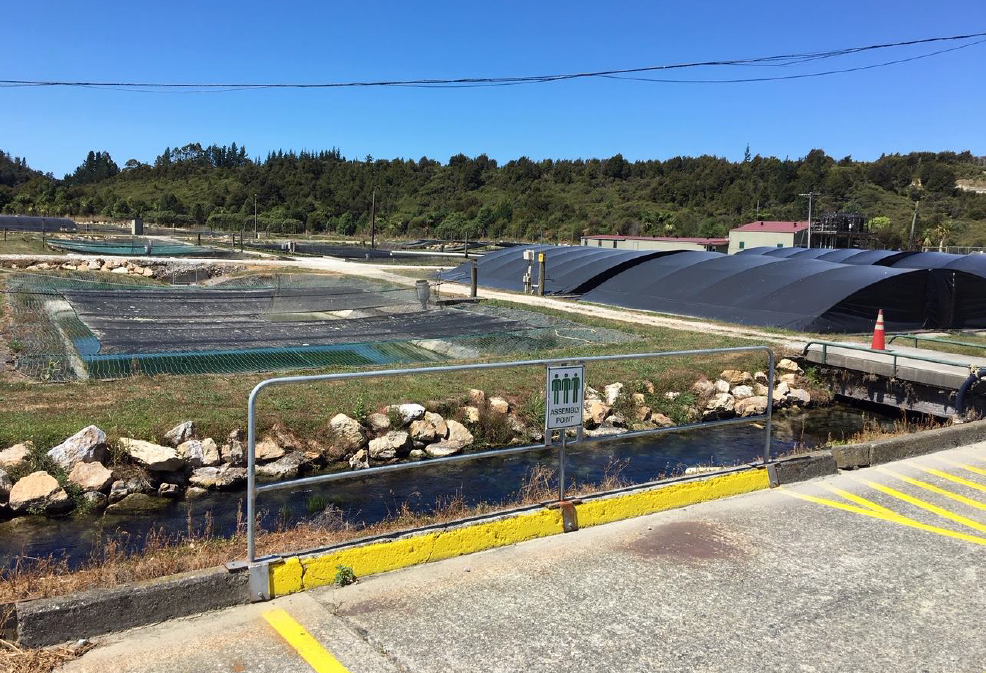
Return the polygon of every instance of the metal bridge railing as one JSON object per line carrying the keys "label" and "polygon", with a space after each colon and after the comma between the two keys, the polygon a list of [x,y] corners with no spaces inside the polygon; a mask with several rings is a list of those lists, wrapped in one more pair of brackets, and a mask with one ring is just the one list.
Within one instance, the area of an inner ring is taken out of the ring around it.
{"label": "metal bridge railing", "polygon": [[888,356],[892,358],[892,376],[896,378],[898,371],[898,360],[903,359],[927,362],[958,367],[965,367],[971,370],[975,370],[975,365],[968,363],[960,362],[916,354],[901,353],[889,350],[880,350],[864,346],[818,340],[810,340],[805,345],[802,351],[802,357],[806,357],[812,345],[817,345],[821,347],[821,365],[827,365],[828,349],[832,348],[856,351]]}
{"label": "metal bridge railing", "polygon": [[[427,469],[432,466],[543,450],[552,446],[551,432],[546,426],[544,443],[469,453],[447,457],[318,475],[257,486],[256,480],[256,405],[260,393],[269,387],[355,379],[380,378],[414,375],[537,366],[579,365],[596,362],[640,360],[644,359],[758,352],[767,354],[768,399],[765,414],[740,418],[724,419],[588,439],[584,443],[594,443],[667,433],[675,433],[713,427],[764,422],[763,464],[771,461],[771,424],[775,361],[774,354],[768,346],[737,347],[570,358],[543,359],[503,362],[352,372],[318,375],[280,377],[263,380],[250,392],[248,403],[247,564],[256,563],[256,502],[259,494],[269,492],[405,470]],[[564,456],[565,444],[564,440],[556,446],[559,469],[559,500],[563,500],[565,491]]]}
{"label": "metal bridge railing", "polygon": [[898,339],[912,340],[915,348],[918,347],[918,341],[924,342],[981,349],[986,351],[986,344],[978,343],[974,343],[926,336],[914,334],[896,334],[890,336],[887,340],[888,344]]}

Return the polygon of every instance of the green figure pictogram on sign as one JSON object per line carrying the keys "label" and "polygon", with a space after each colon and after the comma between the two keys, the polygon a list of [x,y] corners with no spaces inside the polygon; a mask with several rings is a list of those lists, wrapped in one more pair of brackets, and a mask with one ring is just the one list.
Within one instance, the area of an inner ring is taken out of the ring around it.
{"label": "green figure pictogram on sign", "polygon": [[582,414],[584,379],[584,366],[565,366],[563,367],[548,367],[548,375],[546,397],[546,409],[547,429],[554,429],[580,426],[582,420]]}

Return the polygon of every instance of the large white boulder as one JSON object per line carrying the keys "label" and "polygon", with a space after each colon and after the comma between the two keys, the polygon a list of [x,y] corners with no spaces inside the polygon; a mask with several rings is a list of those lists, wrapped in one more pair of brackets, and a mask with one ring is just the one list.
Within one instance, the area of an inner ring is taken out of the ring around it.
{"label": "large white boulder", "polygon": [[493,412],[503,414],[508,414],[510,407],[509,403],[504,397],[493,397],[489,399],[489,409]]}
{"label": "large white boulder", "polygon": [[221,464],[221,457],[219,449],[213,439],[207,438],[203,440],[192,439],[179,444],[176,449],[177,454],[191,467],[195,468],[209,466],[215,466]]}
{"label": "large white boulder", "polygon": [[384,436],[370,440],[368,447],[369,457],[375,460],[390,460],[402,455],[406,455],[412,447],[409,433],[405,431],[392,431],[387,432]]}
{"label": "large white boulder", "polygon": [[12,446],[4,450],[0,451],[0,468],[7,468],[11,469],[20,468],[26,465],[30,459],[33,447],[33,443],[29,442],[24,442]]}
{"label": "large white boulder", "polygon": [[391,405],[387,407],[388,411],[396,411],[403,421],[404,425],[408,425],[413,421],[423,418],[426,410],[423,405],[411,403],[396,405]]}
{"label": "large white boulder", "polygon": [[356,451],[366,445],[367,439],[364,431],[359,422],[344,414],[340,413],[330,419],[329,425],[332,435],[333,442],[343,453],[347,454]]}
{"label": "large white boulder", "polygon": [[737,401],[734,406],[734,412],[739,416],[744,417],[764,414],[767,408],[768,400],[767,396],[752,396]]}
{"label": "large white boulder", "polygon": [[616,403],[617,400],[622,393],[624,388],[624,384],[620,382],[615,382],[604,387],[605,402],[611,406]]}
{"label": "large white boulder", "polygon": [[776,363],[776,369],[787,372],[799,373],[803,373],[803,371],[797,363],[790,359],[785,358]]}
{"label": "large white boulder", "polygon": [[106,433],[94,425],[90,425],[48,451],[47,455],[60,467],[68,473],[78,462],[101,462],[105,455]]}
{"label": "large white boulder", "polygon": [[112,471],[108,469],[99,463],[77,463],[68,476],[69,481],[78,486],[84,491],[102,491],[111,485],[114,479]]}
{"label": "large white boulder", "polygon": [[122,438],[119,442],[121,446],[136,463],[151,471],[174,471],[182,468],[184,463],[175,448],[163,446],[150,442],[129,438]]}
{"label": "large white boulder", "polygon": [[256,474],[259,476],[280,480],[292,479],[298,476],[304,461],[304,455],[299,452],[292,452],[275,461],[262,465],[256,466]]}
{"label": "large white boulder", "polygon": [[73,503],[65,491],[61,488],[56,479],[44,471],[36,471],[18,480],[10,490],[8,505],[13,512],[18,514],[33,513],[55,514],[70,511],[73,507]]}
{"label": "large white boulder", "polygon": [[706,415],[726,415],[734,412],[735,402],[733,396],[728,393],[718,393],[709,400],[706,406]]}
{"label": "large white boulder", "polygon": [[165,434],[165,439],[170,446],[177,447],[183,443],[195,438],[195,426],[193,421],[189,420],[175,426]]}
{"label": "large white boulder", "polygon": [[452,445],[458,445],[461,449],[473,443],[474,437],[466,427],[455,420],[450,419],[446,421],[448,428],[448,436],[444,441]]}
{"label": "large white boulder", "polygon": [[285,449],[272,437],[268,436],[255,444],[255,457],[258,462],[270,462],[282,458],[286,453]]}

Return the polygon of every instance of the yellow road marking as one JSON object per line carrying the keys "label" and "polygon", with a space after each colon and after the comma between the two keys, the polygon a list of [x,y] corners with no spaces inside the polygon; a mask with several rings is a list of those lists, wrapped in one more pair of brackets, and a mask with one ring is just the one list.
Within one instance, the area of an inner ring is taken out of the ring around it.
{"label": "yellow road marking", "polygon": [[986,510],[986,504],[928,483],[902,475],[883,467],[877,467],[876,469],[881,472],[890,475],[907,483],[959,502],[980,510]]}
{"label": "yellow road marking", "polygon": [[980,532],[986,532],[986,526],[977,522],[925,501],[883,485],[872,482],[866,482],[867,485],[882,492],[943,517],[964,525]]}
{"label": "yellow road marking", "polygon": [[918,469],[930,474],[961,484],[980,491],[986,492],[986,486],[975,482],[964,479],[936,469],[913,465]]}
{"label": "yellow road marking", "polygon": [[861,497],[844,490],[825,484],[822,485],[832,492],[844,498],[873,511],[891,517],[900,516],[898,513],[893,511],[867,499]]}
{"label": "yellow road marking", "polygon": [[986,546],[986,537],[976,536],[928,525],[900,515],[889,516],[877,511],[840,502],[796,492],[780,487],[777,490],[785,495],[847,511],[906,526]]}
{"label": "yellow road marking", "polygon": [[311,667],[317,673],[349,673],[348,669],[344,666],[297,622],[288,613],[281,609],[275,609],[263,614],[264,618]]}
{"label": "yellow road marking", "polygon": [[945,458],[940,458],[938,459],[952,466],[961,468],[972,472],[978,474],[986,476],[986,469],[979,468],[966,464],[961,463]]}
{"label": "yellow road marking", "polygon": [[986,470],[965,464],[961,464],[958,466],[974,473],[986,476]]}

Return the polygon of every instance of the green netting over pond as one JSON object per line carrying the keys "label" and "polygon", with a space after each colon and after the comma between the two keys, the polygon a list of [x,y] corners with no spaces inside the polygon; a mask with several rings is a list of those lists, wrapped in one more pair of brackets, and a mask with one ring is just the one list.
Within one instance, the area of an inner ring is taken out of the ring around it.
{"label": "green netting over pond", "polygon": [[211,257],[222,256],[226,252],[216,248],[189,244],[174,240],[162,241],[137,237],[94,240],[76,239],[52,239],[47,242],[51,247],[79,254],[133,256],[204,256]]}
{"label": "green netting over pond", "polygon": [[230,373],[417,363],[539,352],[589,343],[620,343],[634,338],[613,330],[601,330],[535,313],[475,305],[447,307],[436,305],[433,294],[423,302],[416,289],[357,279],[305,274],[258,275],[232,279],[208,286],[177,287],[129,277],[113,283],[93,279],[93,275],[75,271],[54,277],[17,272],[3,274],[6,321],[5,339],[15,370],[34,380],[47,381],[162,374]]}

